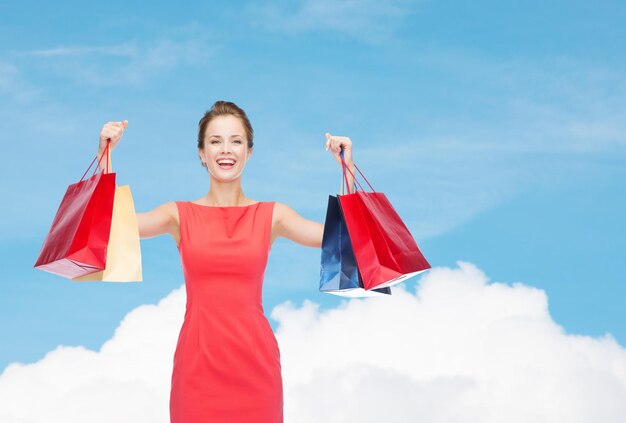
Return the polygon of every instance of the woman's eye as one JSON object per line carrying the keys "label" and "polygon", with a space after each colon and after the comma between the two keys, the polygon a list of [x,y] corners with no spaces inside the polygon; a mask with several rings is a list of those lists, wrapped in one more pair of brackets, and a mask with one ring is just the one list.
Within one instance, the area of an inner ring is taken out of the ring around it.
{"label": "woman's eye", "polygon": [[219,140],[211,140],[211,144],[219,143]]}
{"label": "woman's eye", "polygon": [[241,144],[243,142],[240,140],[234,140],[235,143]]}

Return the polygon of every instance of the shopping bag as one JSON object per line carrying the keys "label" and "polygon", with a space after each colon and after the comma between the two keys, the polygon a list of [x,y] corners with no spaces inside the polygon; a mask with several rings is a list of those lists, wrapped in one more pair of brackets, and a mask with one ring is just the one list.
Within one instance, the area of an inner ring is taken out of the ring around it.
{"label": "shopping bag", "polygon": [[[354,165],[373,192],[365,192],[359,182],[354,178],[360,190],[356,189],[354,193],[339,196],[339,201],[351,241],[358,268],[362,276],[364,288],[367,290],[375,288],[387,287],[397,284],[430,268],[430,264],[422,254],[414,238],[384,193],[375,191],[360,170]],[[344,175],[346,170],[353,174],[346,166],[342,156]]]}
{"label": "shopping bag", "polygon": [[[109,239],[115,189],[115,173],[108,173],[109,143],[106,148],[92,176],[84,179],[94,163],[97,155],[79,181],[69,186],[58,209],[34,267],[63,277],[72,278],[94,272],[105,268],[106,258],[106,250]],[[98,171],[100,162],[107,154],[107,172]]]}
{"label": "shopping bag", "polygon": [[352,297],[366,297],[386,295],[390,295],[392,290],[388,287],[370,290],[365,290],[358,270],[349,236],[341,211],[337,197],[330,195],[328,203],[323,236],[321,258],[320,281],[319,291],[331,294]]}
{"label": "shopping bag", "polygon": [[142,281],[142,269],[139,230],[130,185],[116,186],[114,201],[110,234],[107,250],[106,263],[106,269],[71,279],[78,282],[89,281],[120,282],[137,282]]}

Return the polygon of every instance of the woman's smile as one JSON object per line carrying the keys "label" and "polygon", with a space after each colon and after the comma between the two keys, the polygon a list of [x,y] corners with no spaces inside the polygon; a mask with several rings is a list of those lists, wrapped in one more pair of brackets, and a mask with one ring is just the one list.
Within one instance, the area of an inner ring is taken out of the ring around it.
{"label": "woman's smile", "polygon": [[217,161],[218,165],[223,169],[228,170],[233,168],[236,162],[237,161],[232,158],[221,158],[217,159]]}

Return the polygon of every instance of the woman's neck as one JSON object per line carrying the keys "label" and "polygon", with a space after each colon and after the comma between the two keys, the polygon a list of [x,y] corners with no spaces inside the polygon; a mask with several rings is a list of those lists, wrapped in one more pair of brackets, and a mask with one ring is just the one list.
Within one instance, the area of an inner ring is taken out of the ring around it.
{"label": "woman's neck", "polygon": [[246,198],[244,194],[239,181],[230,183],[223,183],[216,181],[212,181],[209,192],[202,198],[206,201],[207,205],[214,206],[239,206],[246,202]]}

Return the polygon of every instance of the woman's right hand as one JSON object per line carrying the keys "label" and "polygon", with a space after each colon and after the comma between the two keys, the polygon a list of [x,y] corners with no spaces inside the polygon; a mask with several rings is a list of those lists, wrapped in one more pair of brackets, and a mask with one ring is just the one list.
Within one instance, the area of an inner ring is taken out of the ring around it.
{"label": "woman's right hand", "polygon": [[111,139],[110,150],[111,152],[119,142],[125,130],[128,125],[128,120],[123,121],[113,122],[107,122],[102,128],[100,135],[99,141],[98,156],[102,155],[107,144],[107,140]]}

